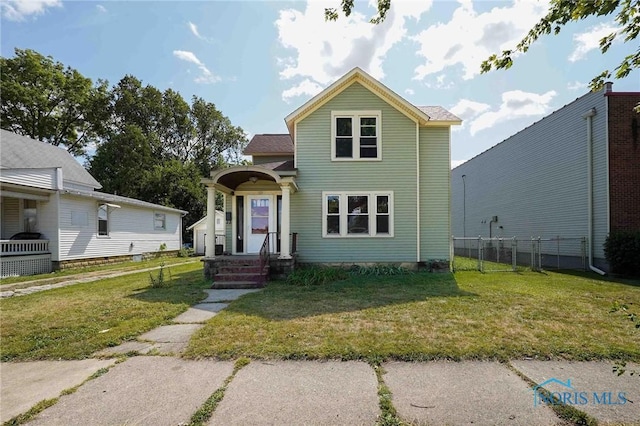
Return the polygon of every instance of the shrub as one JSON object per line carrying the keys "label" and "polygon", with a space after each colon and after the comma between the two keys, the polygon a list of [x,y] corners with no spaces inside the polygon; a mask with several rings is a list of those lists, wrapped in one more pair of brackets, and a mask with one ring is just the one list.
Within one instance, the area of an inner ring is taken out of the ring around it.
{"label": "shrub", "polygon": [[611,268],[612,272],[635,277],[640,276],[640,231],[617,231],[610,234],[605,241],[604,248],[605,256]]}
{"label": "shrub", "polygon": [[314,266],[307,266],[297,269],[287,277],[287,283],[298,286],[304,286],[321,285],[341,280],[348,278],[348,272],[341,268],[326,267],[313,265]]}
{"label": "shrub", "polygon": [[405,268],[399,266],[383,265],[378,265],[370,266],[366,267],[357,265],[353,265],[349,271],[353,275],[378,276],[391,276],[409,274],[412,272]]}
{"label": "shrub", "polygon": [[157,276],[154,277],[153,273],[150,273],[150,286],[153,288],[160,288],[165,287],[169,285],[172,279],[171,274],[168,268],[169,277],[169,281],[165,279],[165,274],[164,270],[165,266],[164,261],[160,266]]}
{"label": "shrub", "polygon": [[190,249],[183,247],[179,250],[178,255],[178,257],[185,258],[190,257],[192,254],[193,256],[194,250],[192,249]]}

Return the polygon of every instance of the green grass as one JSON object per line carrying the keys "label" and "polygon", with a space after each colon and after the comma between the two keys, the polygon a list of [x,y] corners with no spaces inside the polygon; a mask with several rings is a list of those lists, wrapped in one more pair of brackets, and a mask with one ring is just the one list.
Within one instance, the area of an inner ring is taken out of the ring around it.
{"label": "green grass", "polygon": [[17,361],[51,359],[83,359],[104,348],[117,345],[151,329],[169,321],[205,296],[202,290],[208,286],[203,277],[202,266],[199,262],[170,267],[172,282],[168,287],[151,289],[149,283],[149,272],[145,272],[61,288],[27,295],[0,300],[2,316],[0,359],[4,361]]}
{"label": "green grass", "polygon": [[264,291],[248,295],[234,302],[211,320],[192,339],[185,356],[230,359],[239,357],[289,359],[363,359],[377,361],[381,359],[414,360],[447,359],[491,359],[506,360],[514,358],[561,359],[579,360],[610,359],[640,360],[640,335],[624,316],[609,312],[615,301],[619,301],[636,308],[640,307],[640,282],[618,283],[603,280],[594,275],[525,272],[482,274],[478,272],[460,272],[455,274],[432,274],[424,273],[385,277],[352,276],[346,280],[318,286],[293,286],[280,282],[270,283]]}
{"label": "green grass", "polygon": [[139,262],[128,262],[68,269],[52,272],[53,273],[25,276],[8,277],[0,279],[0,288],[7,285],[33,281],[38,280],[39,282],[33,285],[38,285],[51,284],[67,280],[73,275],[80,275],[85,276],[90,273],[125,271],[132,271],[160,266],[160,264],[173,265],[196,261],[199,259],[195,258],[163,257],[165,258],[151,259]]}

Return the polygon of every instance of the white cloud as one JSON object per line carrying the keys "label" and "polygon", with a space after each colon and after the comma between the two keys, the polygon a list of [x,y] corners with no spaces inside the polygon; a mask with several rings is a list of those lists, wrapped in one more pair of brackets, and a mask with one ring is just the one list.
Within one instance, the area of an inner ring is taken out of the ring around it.
{"label": "white cloud", "polygon": [[569,61],[574,62],[584,58],[591,50],[599,49],[599,43],[602,38],[617,31],[618,27],[611,23],[603,23],[592,27],[582,33],[574,34],[573,38],[576,45],[574,50],[569,57]]}
{"label": "white cloud", "polygon": [[570,90],[582,90],[587,88],[589,86],[585,83],[582,83],[578,81],[573,81],[575,82],[569,82],[567,85],[567,89]]}
{"label": "white cloud", "polygon": [[413,89],[409,88],[408,88],[404,91],[407,95],[411,96],[415,94],[415,91]]}
{"label": "white cloud", "polygon": [[297,85],[286,90],[282,94],[282,99],[289,103],[292,98],[305,95],[309,97],[315,96],[317,94],[322,91],[323,87],[309,79],[306,79]]}
{"label": "white cloud", "polygon": [[492,110],[488,105],[467,100],[462,100],[451,109],[454,114],[458,115],[463,119],[466,114],[470,126],[469,131],[472,136],[482,130],[488,129],[499,123],[523,117],[536,117],[543,116],[551,110],[550,101],[558,94],[553,90],[542,94],[538,94],[517,90],[513,91],[503,92],[501,105],[496,109]]}
{"label": "white cloud", "polygon": [[194,79],[195,83],[208,84],[214,83],[220,81],[220,77],[213,74],[211,72],[205,65],[204,63],[199,60],[193,52],[187,51],[178,50],[174,50],[173,55],[179,59],[197,65],[202,74]]}
{"label": "white cloud", "polygon": [[353,12],[349,18],[342,16],[335,22],[325,22],[324,17],[324,7],[335,7],[334,2],[325,2],[309,1],[303,11],[292,9],[281,10],[276,24],[280,43],[283,47],[292,51],[290,56],[278,58],[278,62],[281,67],[280,78],[298,81],[293,83],[294,87],[286,90],[290,99],[295,93],[308,94],[306,90],[298,89],[304,80],[319,86],[326,86],[357,65],[377,79],[385,77],[382,65],[389,49],[406,37],[406,28],[405,24],[408,19],[417,19],[431,7],[431,0],[413,1],[395,0],[384,22],[379,25],[369,24],[369,17],[375,13],[375,0],[370,0],[366,16],[358,11]]}
{"label": "white cloud", "polygon": [[473,101],[466,99],[462,99],[452,107],[450,109],[451,112],[463,120],[462,126],[453,126],[452,131],[456,132],[461,130],[466,127],[468,122],[482,113],[490,109],[490,105],[488,104]]}
{"label": "white cloud", "polygon": [[47,8],[54,7],[62,7],[62,3],[61,0],[4,0],[0,2],[0,10],[2,11],[2,15],[6,18],[13,21],[22,21],[30,15],[39,15],[44,13]]}
{"label": "white cloud", "polygon": [[209,43],[213,43],[213,40],[202,35],[200,33],[198,29],[197,25],[189,21],[187,24],[192,34],[198,38],[199,39],[205,41]]}
{"label": "white cloud", "polygon": [[478,14],[474,9],[471,0],[461,0],[460,5],[454,12],[449,22],[435,24],[411,38],[420,45],[417,54],[425,59],[424,63],[416,68],[414,78],[420,80],[429,75],[438,73],[449,67],[462,65],[463,79],[468,80],[479,74],[482,61],[488,58],[491,54],[514,48],[530,28],[543,16],[547,9],[545,2],[533,2],[529,0],[515,0],[512,4],[502,7],[494,7],[490,11]]}
{"label": "white cloud", "polygon": [[99,12],[103,13],[106,13],[107,11],[107,9],[103,6],[98,4],[97,6],[96,4],[96,8]]}

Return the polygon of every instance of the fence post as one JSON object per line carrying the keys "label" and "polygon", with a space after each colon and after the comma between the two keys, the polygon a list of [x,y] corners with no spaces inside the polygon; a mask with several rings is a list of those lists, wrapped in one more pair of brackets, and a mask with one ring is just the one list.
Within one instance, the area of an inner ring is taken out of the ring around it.
{"label": "fence post", "polygon": [[541,237],[538,237],[538,264],[539,272],[542,272],[541,257]]}
{"label": "fence post", "polygon": [[454,256],[455,256],[455,246],[454,248],[455,242],[455,238],[452,234],[451,238],[450,253],[450,270],[453,272],[455,272]]}
{"label": "fence post", "polygon": [[558,234],[557,239],[557,269],[560,270],[560,237]]}
{"label": "fence post", "polygon": [[531,242],[530,261],[530,266],[532,271],[534,271],[536,270],[535,265],[535,241],[533,237],[531,237]]}
{"label": "fence post", "polygon": [[587,271],[586,260],[586,239],[587,238],[583,237],[581,239],[581,248],[582,264],[583,270]]}
{"label": "fence post", "polygon": [[516,272],[517,268],[517,240],[515,236],[512,239],[512,264],[513,272]]}
{"label": "fence post", "polygon": [[482,265],[484,245],[483,245],[481,236],[479,236],[478,239],[478,269],[481,273],[483,270],[483,265]]}

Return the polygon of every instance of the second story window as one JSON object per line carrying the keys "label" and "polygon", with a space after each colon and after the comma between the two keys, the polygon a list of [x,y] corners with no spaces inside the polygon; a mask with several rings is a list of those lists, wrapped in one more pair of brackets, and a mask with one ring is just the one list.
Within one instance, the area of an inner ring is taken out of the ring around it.
{"label": "second story window", "polygon": [[332,111],[332,161],[375,160],[382,160],[380,139],[381,111]]}

